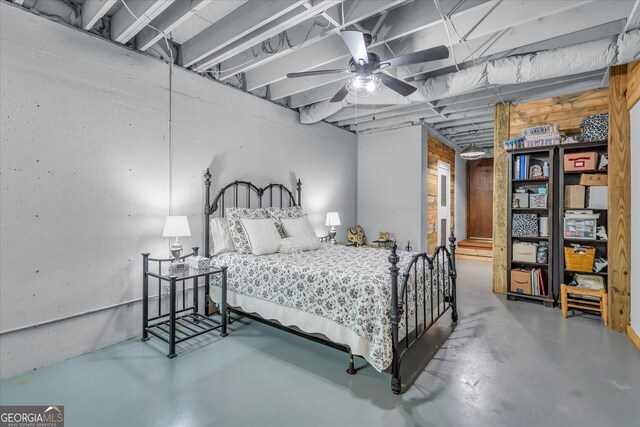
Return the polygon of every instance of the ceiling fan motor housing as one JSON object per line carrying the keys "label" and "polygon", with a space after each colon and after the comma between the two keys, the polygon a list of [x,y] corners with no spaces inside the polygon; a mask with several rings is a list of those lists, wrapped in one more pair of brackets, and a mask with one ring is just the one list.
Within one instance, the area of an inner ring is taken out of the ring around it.
{"label": "ceiling fan motor housing", "polygon": [[371,52],[367,52],[368,56],[368,63],[358,64],[353,57],[349,62],[349,66],[352,71],[361,74],[370,74],[374,71],[378,69],[381,59],[377,54]]}

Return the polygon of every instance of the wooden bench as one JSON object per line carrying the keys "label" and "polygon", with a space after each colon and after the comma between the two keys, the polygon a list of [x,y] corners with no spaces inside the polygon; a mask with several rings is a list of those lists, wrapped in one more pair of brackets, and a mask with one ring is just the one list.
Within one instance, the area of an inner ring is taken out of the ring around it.
{"label": "wooden bench", "polygon": [[[561,284],[561,304],[563,317],[566,318],[567,314],[569,308],[599,312],[603,320],[605,326],[608,324],[608,295],[604,289],[596,289],[580,288],[573,286],[569,286],[565,284]],[[591,297],[591,299],[585,298],[583,297]]]}

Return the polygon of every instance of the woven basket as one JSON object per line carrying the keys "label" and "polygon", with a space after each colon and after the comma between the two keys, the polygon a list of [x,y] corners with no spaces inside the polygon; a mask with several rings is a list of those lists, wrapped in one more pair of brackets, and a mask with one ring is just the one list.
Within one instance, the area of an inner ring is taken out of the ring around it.
{"label": "woven basket", "polygon": [[594,247],[564,247],[565,261],[566,269],[569,270],[579,272],[592,272],[595,258],[595,253],[596,251]]}

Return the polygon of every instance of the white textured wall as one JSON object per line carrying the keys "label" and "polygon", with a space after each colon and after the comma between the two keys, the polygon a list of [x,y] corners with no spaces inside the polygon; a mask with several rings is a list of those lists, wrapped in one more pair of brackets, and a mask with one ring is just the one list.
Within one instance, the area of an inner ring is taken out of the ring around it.
{"label": "white textured wall", "polygon": [[630,111],[631,134],[631,213],[631,233],[631,325],[636,334],[640,334],[640,215],[637,214],[640,212],[640,103],[636,103],[635,107]]}
{"label": "white textured wall", "polygon": [[[166,253],[167,245],[160,236],[168,205],[168,65],[0,2],[1,161],[0,330],[4,331],[141,297],[141,252]],[[323,123],[311,126],[299,125],[297,113],[177,68],[174,83],[174,213],[189,215],[192,237],[182,239],[185,246],[202,245],[203,171],[211,166],[215,187],[233,179],[250,178],[261,184],[271,181],[289,183],[300,177],[303,183],[303,202],[319,234],[327,231],[322,222],[327,209],[339,211],[344,225],[355,223],[357,136]],[[140,303],[42,327],[0,336],[0,377],[5,377],[81,354],[140,334]]]}
{"label": "white textured wall", "polygon": [[357,199],[358,223],[363,227],[369,241],[376,240],[379,231],[390,231],[403,249],[407,240],[411,240],[414,249],[424,248],[426,237],[426,222],[422,220],[426,210],[426,176],[424,172],[426,165],[426,144],[422,143],[421,126],[414,126],[388,131],[359,135],[358,140],[358,188]]}

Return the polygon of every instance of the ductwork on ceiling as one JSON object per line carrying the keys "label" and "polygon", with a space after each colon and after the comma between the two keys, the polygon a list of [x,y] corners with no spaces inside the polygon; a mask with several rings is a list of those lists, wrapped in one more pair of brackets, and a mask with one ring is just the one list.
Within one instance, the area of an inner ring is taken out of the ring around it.
{"label": "ductwork on ceiling", "polygon": [[62,0],[13,0],[14,3],[25,8],[38,15],[41,15],[53,20],[65,22],[67,24],[79,27],[81,26],[80,6],[71,4]]}
{"label": "ductwork on ceiling", "polygon": [[[418,90],[415,95],[421,98],[412,101],[434,101],[475,91],[491,85],[504,85],[525,83],[598,70],[614,65],[624,64],[640,58],[640,30],[635,30],[621,34],[616,38],[608,38],[539,52],[532,54],[495,59],[455,72],[416,82]],[[304,124],[316,123],[336,113],[349,104],[348,98],[341,103],[320,102],[300,108],[300,122]],[[382,103],[376,100],[377,105]]]}

